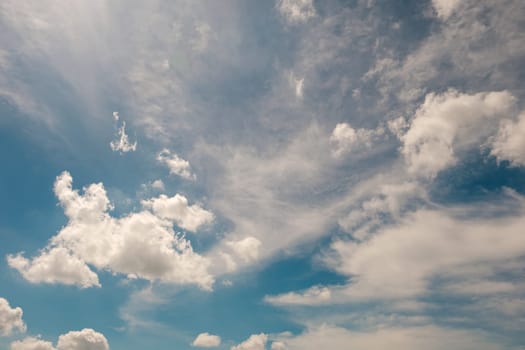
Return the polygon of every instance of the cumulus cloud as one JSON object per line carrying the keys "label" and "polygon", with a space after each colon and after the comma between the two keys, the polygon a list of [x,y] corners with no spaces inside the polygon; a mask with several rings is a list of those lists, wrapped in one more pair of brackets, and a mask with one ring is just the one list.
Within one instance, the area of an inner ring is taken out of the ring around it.
{"label": "cumulus cloud", "polygon": [[42,340],[38,338],[32,337],[28,337],[22,340],[12,342],[10,346],[10,350],[56,350],[52,343],[47,341]]}
{"label": "cumulus cloud", "polygon": [[6,299],[0,297],[0,336],[7,336],[11,335],[14,331],[25,332],[26,330],[26,326],[22,319],[23,313],[22,309],[19,307],[12,308],[9,303]]}
{"label": "cumulus cloud", "polygon": [[255,334],[251,335],[248,339],[237,345],[230,348],[232,350],[264,350],[268,339],[267,335],[263,333],[259,333],[261,334]]}
{"label": "cumulus cloud", "polygon": [[495,156],[499,160],[509,160],[512,165],[519,166],[525,166],[525,113],[522,112],[516,121],[512,120],[504,120],[502,121],[498,132],[491,145],[492,149],[491,154]]}
{"label": "cumulus cloud", "polygon": [[[31,282],[39,282],[73,284],[82,287],[99,286],[98,278],[88,265],[126,275],[130,278],[138,278],[184,284],[189,283],[196,284],[206,289],[210,289],[213,283],[213,278],[208,272],[209,263],[208,259],[194,252],[189,241],[172,229],[176,218],[170,207],[160,207],[162,217],[148,210],[128,214],[120,218],[111,217],[108,212],[111,206],[102,183],[88,185],[82,194],[72,188],[72,177],[66,171],[56,178],[54,190],[69,221],[40,253],[39,255],[31,259],[24,258],[22,254],[8,256],[8,262],[10,266],[20,271],[23,276]],[[180,207],[176,207],[186,214],[182,221],[190,228],[196,227],[203,221],[190,218],[194,211]],[[159,197],[157,200],[171,202],[169,197]],[[151,199],[149,203],[155,203],[155,199]]]}
{"label": "cumulus cloud", "polygon": [[97,332],[92,329],[87,328],[80,331],[72,331],[60,336],[58,340],[57,346],[57,350],[109,350],[109,346],[107,340],[103,334]]}
{"label": "cumulus cloud", "polygon": [[[126,153],[132,151],[136,151],[137,147],[137,142],[131,143],[125,129],[127,124],[123,121],[121,127],[119,128],[117,133],[118,139],[110,142],[110,146],[113,151],[117,152]],[[117,116],[118,118],[118,113]]]}
{"label": "cumulus cloud", "polygon": [[417,110],[408,130],[401,138],[403,145],[401,151],[405,159],[409,173],[414,175],[429,178],[436,176],[440,171],[457,163],[456,152],[480,145],[487,137],[494,133],[500,120],[509,117],[513,112],[516,100],[508,91],[492,92],[484,92],[473,94],[463,94],[455,90],[450,90],[442,94],[431,93],[426,95],[425,101]]}
{"label": "cumulus cloud", "polygon": [[221,339],[220,337],[216,335],[212,335],[206,332],[200,334],[196,337],[192,343],[192,346],[199,347],[203,347],[207,348],[212,347],[216,347],[220,345],[221,343]]}
{"label": "cumulus cloud", "polygon": [[195,180],[196,178],[195,174],[192,173],[190,165],[188,161],[181,158],[176,154],[172,153],[169,149],[163,149],[157,157],[158,161],[164,164],[169,168],[170,174],[177,175],[185,179],[190,180]]}
{"label": "cumulus cloud", "polygon": [[19,341],[12,342],[10,348],[12,350],[109,350],[109,345],[107,340],[104,335],[89,328],[85,328],[80,331],[72,331],[59,336],[56,349],[51,342],[45,341],[38,338],[29,337]]}
{"label": "cumulus cloud", "polygon": [[213,214],[196,204],[189,206],[187,198],[177,193],[175,196],[171,197],[164,195],[160,195],[159,197],[146,200],[142,202],[143,206],[152,210],[155,215],[161,218],[173,221],[181,228],[191,231],[195,231],[204,225],[212,222],[214,218]]}
{"label": "cumulus cloud", "polygon": [[353,150],[370,148],[373,142],[376,138],[384,133],[383,128],[375,129],[355,129],[348,123],[338,123],[334,129],[330,138],[330,141],[333,145],[333,156],[339,157],[349,153]]}
{"label": "cumulus cloud", "polygon": [[316,12],[315,8],[313,4],[313,0],[278,0],[277,7],[282,16],[285,17],[288,22],[293,24],[305,22],[312,17],[316,16]]}

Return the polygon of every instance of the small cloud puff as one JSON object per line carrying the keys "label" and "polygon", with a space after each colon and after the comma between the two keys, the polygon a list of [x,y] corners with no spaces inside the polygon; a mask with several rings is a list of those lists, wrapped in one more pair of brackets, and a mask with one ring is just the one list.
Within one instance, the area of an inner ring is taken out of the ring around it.
{"label": "small cloud puff", "polygon": [[220,345],[221,343],[221,339],[220,337],[216,335],[212,335],[206,332],[198,335],[192,343],[191,345],[195,347],[206,347],[204,348],[216,347]]}

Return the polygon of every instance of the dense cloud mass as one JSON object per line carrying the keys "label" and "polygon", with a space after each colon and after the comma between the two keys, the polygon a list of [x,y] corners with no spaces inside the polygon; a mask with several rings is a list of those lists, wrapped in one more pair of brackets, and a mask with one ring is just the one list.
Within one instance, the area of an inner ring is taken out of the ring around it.
{"label": "dense cloud mass", "polygon": [[131,350],[215,348],[236,350],[395,349],[522,350],[525,339],[525,238],[525,22],[524,0],[323,1],[301,0],[195,2],[186,0],[112,1],[1,0],[0,5],[0,147],[3,165],[0,177],[0,252],[2,256],[0,294],[10,300],[0,298],[0,348],[15,350],[108,350],[110,345]]}

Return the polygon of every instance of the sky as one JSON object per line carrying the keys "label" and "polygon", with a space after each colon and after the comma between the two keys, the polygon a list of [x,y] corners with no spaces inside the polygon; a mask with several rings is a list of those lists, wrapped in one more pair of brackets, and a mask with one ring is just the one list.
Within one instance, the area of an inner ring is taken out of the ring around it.
{"label": "sky", "polygon": [[268,1],[1,0],[0,11],[0,350],[204,349],[233,350],[379,350],[390,349],[525,350],[525,60],[525,3],[521,0],[284,0]]}

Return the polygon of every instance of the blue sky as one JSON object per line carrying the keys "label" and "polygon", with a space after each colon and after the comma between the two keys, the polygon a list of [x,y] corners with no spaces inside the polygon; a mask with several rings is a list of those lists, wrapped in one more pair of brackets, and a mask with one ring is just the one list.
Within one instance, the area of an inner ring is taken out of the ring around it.
{"label": "blue sky", "polygon": [[5,0],[0,3],[0,159],[0,348],[15,350],[199,349],[261,350],[358,349],[431,349],[482,350],[524,349],[525,307],[525,68],[525,4],[520,0],[342,1],[291,0],[198,2],[192,1],[24,1]]}

